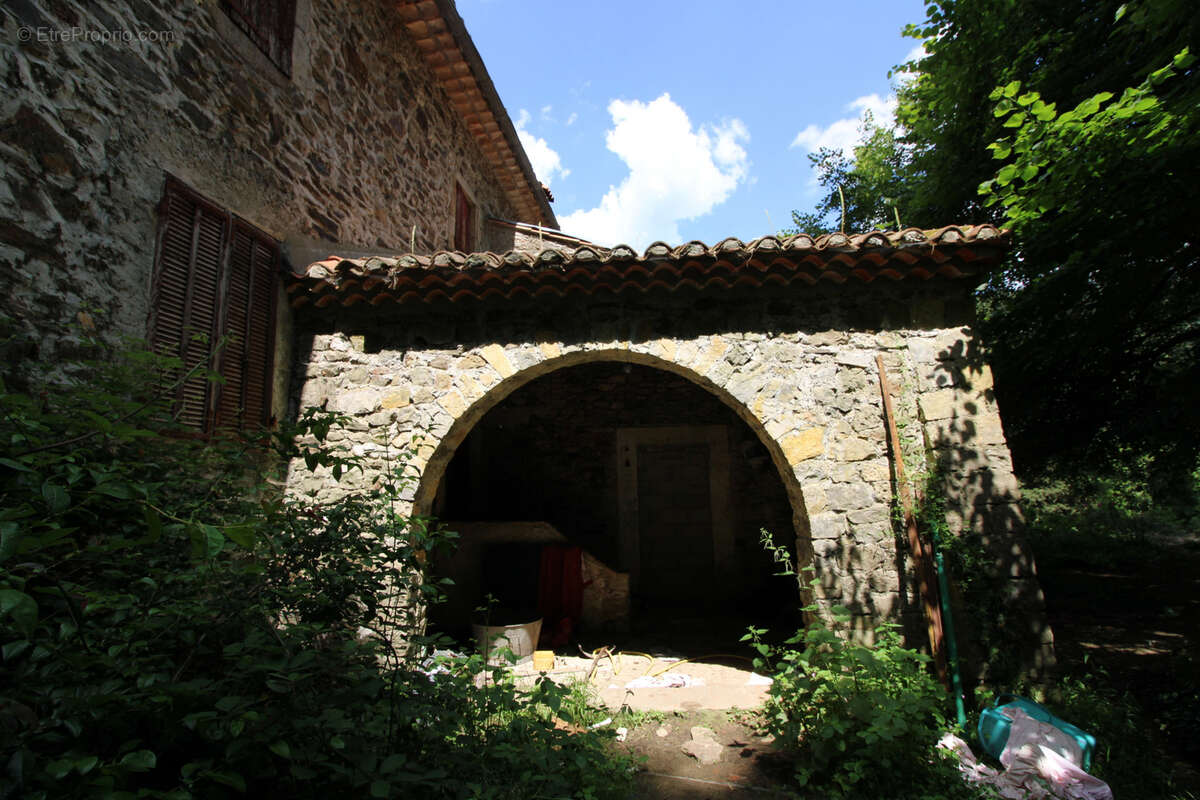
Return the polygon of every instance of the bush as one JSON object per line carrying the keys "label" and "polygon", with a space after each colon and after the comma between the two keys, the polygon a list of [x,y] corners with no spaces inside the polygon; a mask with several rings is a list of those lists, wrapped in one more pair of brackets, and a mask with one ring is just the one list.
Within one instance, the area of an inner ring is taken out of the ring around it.
{"label": "bush", "polygon": [[1194,532],[1200,520],[1200,457],[1188,475],[1173,474],[1174,480],[1167,481],[1154,453],[1137,451],[1127,446],[1114,445],[1102,457],[1080,463],[1051,463],[1025,481],[1023,504],[1042,559],[1080,562],[1095,568],[1124,570],[1144,563],[1158,554],[1147,544],[1180,542]]}
{"label": "bush", "polygon": [[281,497],[271,482],[271,466],[295,458],[339,476],[357,465],[323,443],[337,419],[314,409],[270,440],[248,441],[229,433],[206,442],[175,433],[157,387],[179,365],[137,350],[117,355],[86,339],[80,347],[97,358],[63,370],[56,384],[0,393],[0,798],[215,798],[244,795],[270,797],[619,797],[628,783],[628,764],[610,755],[603,732],[573,734],[552,724],[581,706],[572,692],[544,682],[525,692],[476,656],[426,661],[417,596],[436,601],[440,588],[424,574],[425,554],[453,538],[428,521],[399,516],[394,503],[406,479],[400,452],[392,476],[332,503]]}
{"label": "bush", "polygon": [[761,641],[762,630],[752,629],[746,637],[759,652],[755,668],[769,670],[774,679],[765,707],[765,725],[780,746],[793,751],[795,781],[805,792],[831,797],[885,797],[894,798],[977,797],[977,792],[962,781],[952,760],[935,746],[942,733],[950,727],[944,713],[946,694],[927,670],[928,656],[903,647],[895,625],[885,623],[876,630],[874,645],[854,643],[815,622],[777,648]]}
{"label": "bush", "polygon": [[1159,743],[1151,732],[1146,716],[1139,704],[1129,693],[1114,688],[1110,679],[1103,671],[1095,669],[1082,677],[1062,676],[1051,691],[1056,713],[1096,737],[1097,747],[1091,772],[1109,784],[1116,798],[1185,798],[1194,796],[1180,792],[1173,778],[1171,768]]}

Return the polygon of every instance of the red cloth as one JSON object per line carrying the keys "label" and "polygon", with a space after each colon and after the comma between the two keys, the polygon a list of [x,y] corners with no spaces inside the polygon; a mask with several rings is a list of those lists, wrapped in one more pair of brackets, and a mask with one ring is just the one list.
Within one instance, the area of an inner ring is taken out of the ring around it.
{"label": "red cloth", "polygon": [[543,621],[540,643],[544,648],[556,648],[567,644],[580,617],[582,608],[582,550],[578,546],[549,544],[542,547],[540,567],[538,602]]}

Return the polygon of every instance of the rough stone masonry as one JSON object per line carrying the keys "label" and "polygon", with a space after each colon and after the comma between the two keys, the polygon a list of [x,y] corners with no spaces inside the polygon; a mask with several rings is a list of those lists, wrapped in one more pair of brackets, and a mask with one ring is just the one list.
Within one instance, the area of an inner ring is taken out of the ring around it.
{"label": "rough stone masonry", "polygon": [[[414,513],[428,513],[444,471],[458,445],[491,408],[527,382],[558,369],[598,361],[630,362],[672,372],[711,392],[733,410],[765,445],[787,492],[802,559],[812,564],[818,583],[814,600],[825,610],[838,603],[852,610],[857,634],[866,638],[875,624],[914,608],[910,575],[891,520],[894,492],[875,356],[882,355],[892,384],[908,463],[920,481],[928,450],[946,498],[953,530],[978,530],[995,546],[996,565],[1008,576],[1009,601],[1027,608],[1034,662],[1052,646],[1031,561],[1020,539],[1019,495],[992,390],[991,374],[969,328],[969,302],[940,282],[795,289],[771,294],[726,292],[717,302],[705,293],[680,292],[614,300],[593,298],[555,304],[483,303],[469,307],[408,306],[299,313],[294,395],[297,408],[325,403],[353,419],[342,441],[378,471],[416,436],[419,442],[413,466],[422,478],[402,499]],[[346,489],[326,476],[296,473],[296,489],[329,498]]]}

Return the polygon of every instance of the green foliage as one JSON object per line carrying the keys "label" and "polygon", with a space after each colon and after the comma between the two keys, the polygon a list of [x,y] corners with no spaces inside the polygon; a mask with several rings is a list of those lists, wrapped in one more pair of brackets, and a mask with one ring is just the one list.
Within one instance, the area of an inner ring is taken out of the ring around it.
{"label": "green foliage", "polygon": [[604,732],[569,735],[551,721],[587,713],[576,694],[544,681],[529,690],[516,688],[505,669],[485,666],[479,656],[426,661],[417,596],[436,601],[439,585],[423,573],[428,554],[453,538],[428,521],[400,516],[394,503],[407,481],[400,452],[392,475],[331,502],[281,497],[270,478],[280,455],[341,476],[357,468],[356,461],[324,443],[338,419],[314,409],[270,438],[248,442],[229,435],[203,441],[172,431],[169,409],[156,390],[178,365],[137,350],[115,355],[85,336],[79,345],[92,361],[66,367],[54,382],[21,393],[0,388],[0,725],[0,796],[198,798],[235,796],[508,797],[619,797],[628,783],[628,764],[610,754]]}
{"label": "green foliage", "polygon": [[895,129],[877,124],[868,112],[861,129],[862,142],[854,148],[852,157],[848,157],[838,149],[822,148],[808,157],[818,171],[818,182],[826,192],[812,212],[792,212],[794,229],[781,232],[787,234],[799,232],[817,235],[842,228],[843,202],[845,211],[844,228],[846,232],[893,228],[899,225],[899,208],[905,204],[905,186],[903,172],[906,161],[905,149],[898,140]]}
{"label": "green foliage", "polygon": [[1156,498],[1173,501],[1172,493],[1194,466],[1192,455],[1200,446],[1200,424],[1187,410],[1200,402],[1200,271],[1195,220],[1200,211],[1200,186],[1193,178],[1200,151],[1200,78],[1194,58],[1200,20],[1186,0],[1152,0],[1046,3],[1029,0],[929,0],[925,20],[905,32],[923,43],[924,57],[897,68],[897,126],[886,135],[870,131],[851,160],[832,155],[817,159],[828,192],[815,213],[797,215],[809,227],[831,227],[830,211],[841,206],[835,189],[844,187],[849,229],[889,224],[888,205],[897,206],[904,223],[927,228],[953,223],[996,223],[1014,230],[1015,252],[1004,269],[989,277],[978,295],[982,334],[989,344],[1010,445],[1022,469],[1039,469],[1053,458],[1081,460],[1099,439],[1104,447],[1130,446],[1154,455]]}
{"label": "green foliage", "polygon": [[[1193,54],[1185,46],[1154,68],[1066,106],[1015,81],[993,92],[994,114],[1007,129],[990,147],[999,164],[995,176],[980,186],[981,197],[1003,210],[1005,222],[1021,236],[1022,258],[986,295],[998,373],[1020,358],[1020,383],[1058,379],[1055,392],[1020,394],[1020,386],[1000,399],[1018,412],[1016,436],[1031,439],[1059,429],[1058,447],[1039,450],[1081,451],[1099,438],[1110,448],[1133,446],[1153,453],[1160,477],[1178,477],[1191,467],[1200,429],[1188,415],[1175,412],[1197,400],[1197,343],[1200,339],[1200,279],[1192,221],[1200,203],[1190,172],[1200,151],[1200,92]],[[1090,402],[1103,391],[1106,403]]]}
{"label": "green foliage", "polygon": [[1095,736],[1098,741],[1092,770],[1095,775],[1108,783],[1115,797],[1142,798],[1184,798],[1192,796],[1181,792],[1172,778],[1172,770],[1164,767],[1164,753],[1154,738],[1146,735],[1147,719],[1138,702],[1127,692],[1114,688],[1109,676],[1102,671],[1093,668],[1081,676],[1065,675],[1056,682],[1052,698],[1056,714]]}
{"label": "green foliage", "polygon": [[1022,495],[1032,537],[1036,542],[1040,562],[1067,560],[1096,568],[1128,570],[1163,556],[1154,540],[1171,541],[1194,530],[1200,519],[1200,494],[1195,487],[1177,487],[1174,493],[1180,502],[1171,506],[1156,501],[1151,485],[1151,477],[1157,474],[1152,453],[1138,453],[1129,448],[1115,448],[1113,452],[1098,455],[1081,470],[1078,465],[1053,463],[1026,482]]}
{"label": "green foliage", "polygon": [[946,694],[927,669],[929,657],[903,647],[895,625],[886,624],[876,629],[874,645],[856,643],[816,622],[777,647],[762,642],[764,631],[752,628],[746,638],[759,653],[754,666],[774,677],[764,711],[765,725],[779,745],[793,752],[795,781],[806,796],[816,793],[823,797],[966,798],[979,796],[960,777],[954,765],[935,745],[949,725],[944,714]]}

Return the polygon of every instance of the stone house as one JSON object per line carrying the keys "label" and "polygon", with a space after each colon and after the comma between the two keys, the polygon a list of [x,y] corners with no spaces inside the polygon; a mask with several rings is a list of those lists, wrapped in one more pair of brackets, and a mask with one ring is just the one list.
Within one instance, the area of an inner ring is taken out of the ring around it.
{"label": "stone house", "polygon": [[[0,258],[13,278],[2,312],[38,341],[25,360],[36,365],[70,349],[66,323],[82,308],[103,311],[102,329],[138,335],[194,364],[212,355],[195,330],[230,342],[214,356],[225,384],[188,383],[177,398],[182,419],[197,428],[260,424],[323,403],[353,419],[336,437],[380,471],[417,436],[416,483],[401,501],[411,512],[441,516],[483,542],[503,530],[545,531],[578,544],[613,574],[626,575],[635,616],[686,608],[713,615],[744,609],[799,608],[794,582],[775,581],[758,539],[764,528],[814,568],[818,606],[846,605],[863,636],[879,621],[912,615],[914,578],[891,519],[894,491],[876,356],[891,376],[909,465],[937,464],[928,489],[945,494],[951,529],[982,533],[1008,586],[1003,599],[1029,623],[1030,664],[1051,647],[1032,562],[1021,541],[1018,493],[984,356],[972,332],[972,289],[1008,246],[1004,233],[989,226],[668,246],[602,248],[563,234],[451,0],[366,2],[349,11],[325,0],[207,0],[165,8],[138,0],[52,3],[17,0],[3,14],[4,117],[0,182]],[[293,488],[331,498],[348,484],[297,470]]]}
{"label": "stone house", "polygon": [[188,388],[184,415],[200,428],[220,421],[221,409],[255,401],[252,417],[285,414],[289,314],[277,273],[305,250],[327,255],[329,243],[422,252],[444,249],[508,249],[519,232],[508,220],[557,227],[553,212],[452,2],[365,2],[349,13],[341,4],[319,0],[217,0],[172,4],[130,0],[51,2],[19,0],[3,8],[4,113],[0,181],[0,261],[16,278],[0,309],[37,340],[29,361],[51,361],[68,335],[63,326],[81,308],[103,312],[102,328],[146,337],[162,348],[181,348],[188,360],[206,356],[207,345],[185,343],[184,330],[236,336],[249,318],[251,353],[219,355],[221,371],[235,384],[253,372],[248,398],[216,397],[202,386]]}

